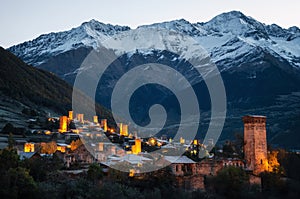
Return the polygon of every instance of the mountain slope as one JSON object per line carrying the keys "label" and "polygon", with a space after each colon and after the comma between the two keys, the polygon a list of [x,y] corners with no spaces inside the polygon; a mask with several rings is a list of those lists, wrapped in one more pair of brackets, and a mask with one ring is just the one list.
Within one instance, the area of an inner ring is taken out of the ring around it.
{"label": "mountain slope", "polygon": [[[1,104],[1,121],[2,125],[6,122],[22,122],[15,120],[18,116],[23,119],[22,110],[25,108],[29,108],[37,111],[42,114],[46,114],[46,112],[50,112],[58,114],[66,114],[68,110],[71,110],[72,98],[72,87],[55,75],[50,73],[25,64],[25,63],[11,53],[0,47],[0,80]],[[110,117],[109,112],[97,104],[96,109],[103,117]],[[80,93],[79,93],[83,100],[91,100]]]}
{"label": "mountain slope", "polygon": [[42,64],[51,57],[67,51],[72,49],[76,49],[83,46],[98,47],[100,43],[115,34],[119,32],[126,31],[131,28],[124,26],[115,26],[108,24],[104,24],[94,20],[92,20],[84,23],[80,26],[67,31],[42,35],[35,39],[31,41],[26,42],[21,45],[17,45],[10,48],[9,50],[19,57],[28,64],[36,66]]}

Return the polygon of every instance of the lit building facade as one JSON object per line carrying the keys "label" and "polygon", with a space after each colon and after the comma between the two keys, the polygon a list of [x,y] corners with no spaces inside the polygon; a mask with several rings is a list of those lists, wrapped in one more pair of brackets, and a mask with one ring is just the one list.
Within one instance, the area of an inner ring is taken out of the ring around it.
{"label": "lit building facade", "polygon": [[68,114],[68,118],[69,120],[73,120],[73,111],[69,111]]}
{"label": "lit building facade", "polygon": [[262,172],[267,170],[268,160],[267,154],[268,156],[267,150],[266,127],[266,117],[264,116],[245,116],[243,117],[244,127],[244,152],[246,163],[247,168],[253,171],[254,174],[257,175]]}
{"label": "lit building facade", "polygon": [[77,119],[80,123],[84,123],[84,114],[77,114]]}
{"label": "lit building facade", "polygon": [[120,130],[120,135],[127,136],[128,136],[128,125],[124,124],[123,124],[121,129]]}
{"label": "lit building facade", "polygon": [[35,150],[34,144],[32,143],[25,143],[24,146],[24,152],[34,152]]}
{"label": "lit building facade", "polygon": [[105,132],[108,130],[107,125],[107,119],[102,119],[101,122],[101,126]]}
{"label": "lit building facade", "polygon": [[63,133],[66,132],[67,132],[68,128],[67,130],[68,126],[68,117],[66,116],[61,116],[60,119],[60,125],[59,132]]}
{"label": "lit building facade", "polygon": [[135,139],[135,145],[132,146],[132,153],[135,154],[139,154],[141,151],[141,140],[139,139]]}
{"label": "lit building facade", "polygon": [[99,120],[98,122],[98,116],[93,116],[93,122],[96,124],[98,124]]}

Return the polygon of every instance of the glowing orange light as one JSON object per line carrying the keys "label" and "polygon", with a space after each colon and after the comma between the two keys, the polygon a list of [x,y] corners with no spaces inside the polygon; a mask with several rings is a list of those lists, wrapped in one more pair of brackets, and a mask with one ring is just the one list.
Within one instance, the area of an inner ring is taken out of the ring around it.
{"label": "glowing orange light", "polygon": [[101,125],[104,131],[107,132],[108,129],[107,124],[107,119],[102,119],[101,121]]}
{"label": "glowing orange light", "polygon": [[149,138],[149,140],[148,141],[151,146],[155,146],[157,142],[155,138]]}
{"label": "glowing orange light", "polygon": [[180,138],[180,144],[185,144],[185,139],[181,137]]}
{"label": "glowing orange light", "polygon": [[120,123],[119,122],[120,135],[127,136],[128,136],[128,125]]}
{"label": "glowing orange light", "polygon": [[73,111],[69,111],[68,114],[68,118],[69,120],[73,120]]}
{"label": "glowing orange light", "polygon": [[132,146],[132,152],[133,154],[137,154],[141,152],[141,140],[139,139],[135,139],[135,145]]}
{"label": "glowing orange light", "polygon": [[129,173],[129,177],[134,177],[135,171],[134,169],[130,169]]}
{"label": "glowing orange light", "polygon": [[60,119],[60,125],[59,132],[63,133],[67,131],[68,121],[68,120],[67,116],[61,116]]}
{"label": "glowing orange light", "polygon": [[57,146],[57,149],[56,150],[61,152],[64,153],[66,152],[66,147],[64,146]]}
{"label": "glowing orange light", "polygon": [[25,143],[24,146],[24,152],[34,152],[35,151],[34,144],[32,143]]}
{"label": "glowing orange light", "polygon": [[198,140],[193,140],[193,144],[196,145],[198,145]]}
{"label": "glowing orange light", "polygon": [[98,122],[98,116],[93,116],[93,121],[96,125]]}

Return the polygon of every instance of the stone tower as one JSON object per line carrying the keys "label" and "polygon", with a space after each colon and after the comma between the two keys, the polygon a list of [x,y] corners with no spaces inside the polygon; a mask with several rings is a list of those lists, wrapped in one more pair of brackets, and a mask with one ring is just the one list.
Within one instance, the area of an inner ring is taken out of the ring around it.
{"label": "stone tower", "polygon": [[60,125],[59,132],[63,133],[66,132],[67,132],[68,124],[68,117],[66,116],[61,116],[60,119]]}
{"label": "stone tower", "polygon": [[69,120],[73,120],[73,111],[69,111],[68,114],[68,118]]}
{"label": "stone tower", "polygon": [[267,158],[267,151],[266,128],[266,117],[264,116],[245,116],[243,117],[244,127],[244,152],[246,163],[247,168],[253,171],[254,174],[257,175],[262,172],[266,170],[267,170],[268,161]]}

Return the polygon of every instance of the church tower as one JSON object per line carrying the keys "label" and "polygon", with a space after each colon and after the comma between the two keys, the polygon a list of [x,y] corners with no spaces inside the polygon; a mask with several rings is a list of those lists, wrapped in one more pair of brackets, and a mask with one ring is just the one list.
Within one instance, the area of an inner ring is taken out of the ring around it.
{"label": "church tower", "polygon": [[247,168],[253,171],[253,173],[257,175],[262,172],[266,170],[267,170],[268,161],[267,158],[267,151],[266,128],[266,117],[264,116],[245,116],[243,117],[244,127],[244,152],[246,163]]}

